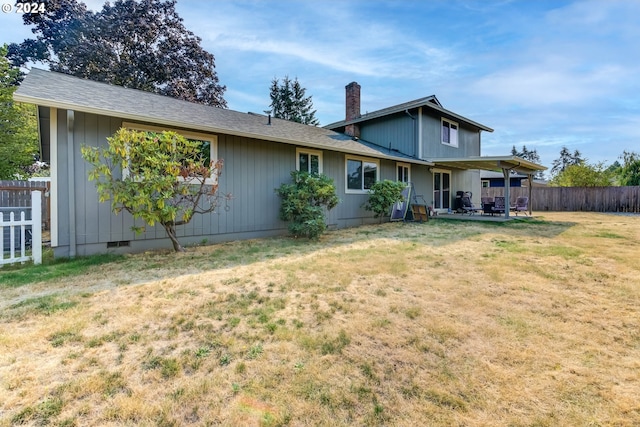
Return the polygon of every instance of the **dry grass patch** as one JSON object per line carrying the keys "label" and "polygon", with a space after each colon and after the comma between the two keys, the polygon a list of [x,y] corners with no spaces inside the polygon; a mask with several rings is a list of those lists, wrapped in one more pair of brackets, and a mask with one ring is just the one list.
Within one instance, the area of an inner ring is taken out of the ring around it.
{"label": "dry grass patch", "polygon": [[438,220],[423,224],[387,224],[329,233],[318,242],[301,242],[284,238],[193,248],[185,254],[147,253],[96,266],[72,284],[58,279],[0,290],[3,303],[0,334],[0,425],[245,425],[268,426],[330,425],[541,426],[572,425],[631,426],[640,424],[640,326],[637,252],[640,247],[640,218],[598,214],[553,214],[536,221],[521,221],[502,225]]}

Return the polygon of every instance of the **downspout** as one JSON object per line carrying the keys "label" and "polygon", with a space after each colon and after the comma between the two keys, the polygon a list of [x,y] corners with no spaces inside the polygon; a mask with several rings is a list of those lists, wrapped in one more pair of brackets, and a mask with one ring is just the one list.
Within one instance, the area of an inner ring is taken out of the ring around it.
{"label": "downspout", "polygon": [[67,110],[67,152],[68,168],[67,172],[68,186],[68,207],[69,229],[69,257],[73,259],[76,255],[76,229],[75,206],[75,173],[74,150],[74,110]]}

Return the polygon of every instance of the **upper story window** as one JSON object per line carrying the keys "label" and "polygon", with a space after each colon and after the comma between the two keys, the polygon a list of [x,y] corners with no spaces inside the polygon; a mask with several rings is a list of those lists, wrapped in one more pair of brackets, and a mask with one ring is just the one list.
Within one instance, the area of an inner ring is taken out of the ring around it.
{"label": "upper story window", "polygon": [[380,168],[378,160],[350,156],[346,156],[346,193],[366,193],[379,179],[379,170]]}
{"label": "upper story window", "polygon": [[296,170],[309,173],[320,174],[323,172],[322,163],[322,152],[320,151],[306,149],[300,148],[296,148]]}
{"label": "upper story window", "polygon": [[409,183],[410,181],[410,164],[404,163],[397,163],[397,181],[405,183]]}
{"label": "upper story window", "polygon": [[442,118],[442,135],[441,140],[443,144],[445,144],[456,147],[458,146],[458,123],[456,123],[447,119]]}
{"label": "upper story window", "polygon": [[[123,123],[123,127],[133,130],[147,132],[154,132],[173,131],[192,141],[195,141],[199,143],[199,154],[204,165],[214,166],[218,159],[217,156],[217,147],[218,139],[216,135],[203,134],[194,132],[145,125],[134,123],[128,123]],[[215,184],[216,180],[214,176],[205,180],[205,184]],[[125,177],[128,171],[126,170],[122,172]]]}

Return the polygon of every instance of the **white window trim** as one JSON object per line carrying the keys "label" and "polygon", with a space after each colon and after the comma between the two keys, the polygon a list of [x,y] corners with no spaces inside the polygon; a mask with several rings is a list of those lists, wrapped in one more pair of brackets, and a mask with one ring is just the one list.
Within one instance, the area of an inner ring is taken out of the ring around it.
{"label": "white window trim", "polygon": [[411,181],[411,164],[408,163],[398,162],[396,164],[396,180],[398,180],[397,171],[398,167],[406,167],[407,169],[407,183],[410,183]]}
{"label": "white window trim", "polygon": [[376,182],[380,181],[380,161],[379,159],[348,155],[345,155],[344,169],[345,173],[344,175],[345,179],[345,194],[369,194],[369,190],[365,189],[356,190],[348,188],[348,161],[352,160],[364,162],[375,163],[377,167],[376,168]]}
{"label": "white window trim", "polygon": [[[453,147],[458,147],[459,141],[459,133],[460,127],[458,123],[451,120],[445,118],[441,118],[441,129],[440,127],[441,135],[441,144]],[[446,143],[443,139],[442,128],[444,126],[444,122],[445,123],[449,124],[450,129],[451,125],[455,125],[457,129],[456,130],[456,138],[455,143],[447,142]]]}
{"label": "white window trim", "polygon": [[319,166],[318,164],[319,171],[318,171],[321,175],[323,172],[323,155],[322,157],[323,152],[318,150],[309,149],[297,147],[296,150],[296,171],[300,171],[300,153],[306,154],[313,155],[317,156],[319,160]]}
{"label": "white window trim", "polygon": [[[195,132],[163,127],[127,122],[123,122],[122,127],[132,130],[147,132],[154,132],[159,133],[165,131],[171,131],[179,134],[188,139],[206,141],[210,141],[210,153],[211,161],[215,164],[218,159],[218,136],[209,134]],[[217,183],[217,177],[212,177],[205,180],[205,184],[212,185]],[[123,169],[123,179],[128,175],[128,169]],[[183,177],[178,177],[178,179],[186,181]]]}

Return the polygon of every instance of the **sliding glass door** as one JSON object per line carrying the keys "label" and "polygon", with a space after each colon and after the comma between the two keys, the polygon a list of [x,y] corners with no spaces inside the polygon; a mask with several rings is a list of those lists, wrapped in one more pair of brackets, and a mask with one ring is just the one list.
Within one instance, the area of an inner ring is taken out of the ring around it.
{"label": "sliding glass door", "polygon": [[450,208],[450,200],[451,202],[450,189],[451,176],[450,172],[444,171],[433,171],[433,197],[434,209],[447,210]]}

